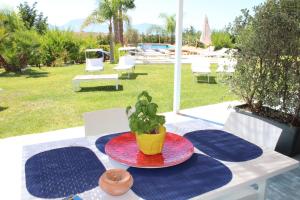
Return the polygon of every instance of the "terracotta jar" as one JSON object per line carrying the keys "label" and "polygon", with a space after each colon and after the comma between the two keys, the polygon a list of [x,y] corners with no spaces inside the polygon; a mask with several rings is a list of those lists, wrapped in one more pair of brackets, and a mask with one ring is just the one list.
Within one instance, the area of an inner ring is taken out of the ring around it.
{"label": "terracotta jar", "polygon": [[132,187],[133,183],[133,179],[129,172],[125,171],[127,170],[119,169],[110,169],[103,173],[99,180],[99,185],[102,190],[109,194],[114,196],[118,196],[124,194]]}

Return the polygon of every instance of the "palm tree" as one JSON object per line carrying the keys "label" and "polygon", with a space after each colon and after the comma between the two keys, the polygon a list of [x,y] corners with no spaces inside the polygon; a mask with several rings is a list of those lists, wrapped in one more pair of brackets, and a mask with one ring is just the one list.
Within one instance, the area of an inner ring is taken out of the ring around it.
{"label": "palm tree", "polygon": [[99,2],[98,9],[94,10],[85,20],[81,28],[82,30],[85,26],[86,27],[91,24],[104,23],[108,23],[109,32],[110,48],[110,62],[113,63],[114,63],[114,50],[113,31],[113,21],[116,11],[115,12],[115,7],[112,0],[99,0]]}
{"label": "palm tree", "polygon": [[127,16],[123,14],[125,13],[130,9],[136,8],[135,7],[134,0],[117,0],[119,1],[118,12],[118,25],[119,37],[119,41],[120,41],[122,45],[124,45],[124,41],[123,32],[124,34],[123,25],[123,21],[125,20],[129,21]]}
{"label": "palm tree", "polygon": [[175,14],[171,15],[168,15],[164,13],[161,13],[159,17],[164,19],[165,23],[165,28],[166,32],[170,34],[170,41],[172,44],[174,40],[173,40],[175,33],[176,23],[175,16],[176,16]]}

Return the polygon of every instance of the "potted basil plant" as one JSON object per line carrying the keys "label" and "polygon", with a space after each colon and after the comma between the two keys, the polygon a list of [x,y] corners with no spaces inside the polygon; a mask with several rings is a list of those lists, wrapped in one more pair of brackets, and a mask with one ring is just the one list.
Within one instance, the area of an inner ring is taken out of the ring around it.
{"label": "potted basil plant", "polygon": [[152,98],[147,91],[143,91],[138,95],[134,110],[131,106],[127,106],[126,112],[128,116],[129,120],[129,126],[131,130],[136,136],[136,140],[140,151],[147,155],[153,155],[161,153],[163,148],[164,143],[166,134],[166,128],[164,127],[165,121],[165,117],[161,115],[157,115],[158,104],[152,102]]}

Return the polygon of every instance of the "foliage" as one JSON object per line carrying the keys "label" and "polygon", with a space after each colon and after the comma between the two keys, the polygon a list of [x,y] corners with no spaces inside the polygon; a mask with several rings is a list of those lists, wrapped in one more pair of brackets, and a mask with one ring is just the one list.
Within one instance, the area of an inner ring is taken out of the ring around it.
{"label": "foliage", "polygon": [[[65,64],[76,63],[83,63],[85,60],[85,49],[90,48],[98,48],[97,37],[95,34],[80,33],[80,34],[69,31],[63,31],[56,29],[48,30],[45,34],[41,35],[33,28],[29,30],[27,29],[19,15],[14,12],[2,10],[4,11],[0,11],[0,56],[0,66],[4,67],[6,71],[21,72],[21,69],[27,67],[28,65],[33,66],[41,66],[45,65],[50,66],[61,66]],[[109,50],[106,45],[104,50]]]}
{"label": "foliage", "polygon": [[147,91],[143,91],[138,95],[136,105],[135,103],[135,108],[134,112],[130,113],[131,109],[132,111],[132,106],[128,106],[126,110],[129,120],[129,124],[131,131],[132,131],[139,134],[145,134],[158,133],[158,129],[160,125],[164,125],[165,121],[165,117],[161,115],[157,115],[158,104],[152,102],[152,98],[148,93]]}
{"label": "foliage", "polygon": [[139,34],[137,30],[130,27],[128,27],[127,31],[125,33],[125,43],[127,44],[131,44],[135,46],[137,46],[137,45],[139,41]]}
{"label": "foliage", "polygon": [[175,15],[168,15],[164,13],[161,13],[159,17],[163,19],[164,20],[165,28],[166,33],[170,34],[170,43],[174,43],[175,41],[175,35],[176,21],[175,16],[177,15],[173,14]]}
{"label": "foliage", "polygon": [[[232,31],[236,37],[236,46],[239,50],[235,56],[238,61],[235,74],[231,82],[232,90],[238,95],[245,100],[252,111],[262,115],[277,118],[281,121],[295,125],[300,125],[300,70],[299,49],[300,43],[299,36],[300,30],[299,5],[299,1],[295,0],[270,0],[259,6],[255,7],[253,16],[249,16],[249,11],[243,10],[243,16],[238,17],[235,21]],[[279,115],[275,113],[265,109],[266,106],[279,111]]]}
{"label": "foliage", "polygon": [[[98,45],[98,37],[94,37],[96,36],[92,34],[82,34],[82,33],[73,37],[77,40],[79,40],[80,46],[79,54],[74,62],[79,63],[84,63],[85,61],[85,51],[86,49],[101,48],[105,50],[106,49],[101,46],[109,46],[107,45]],[[109,50],[110,49],[106,50],[109,51]]]}
{"label": "foliage", "polygon": [[47,31],[48,27],[47,21],[47,17],[44,17],[43,13],[41,11],[38,15],[36,8],[37,2],[33,3],[33,4],[30,8],[30,5],[26,2],[22,3],[20,3],[20,5],[18,7],[19,14],[21,18],[24,23],[25,27],[29,30],[31,29],[35,29],[39,34],[43,34]]}
{"label": "foliage", "polygon": [[170,42],[170,38],[166,35],[154,34],[145,34],[143,33],[139,35],[139,42],[142,43],[168,43]]}
{"label": "foliage", "polygon": [[121,43],[123,46],[124,44],[124,37],[123,24],[124,19],[129,25],[129,18],[126,14],[127,11],[135,8],[135,5],[134,0],[115,0],[116,4],[118,9],[117,10],[116,16],[117,24],[117,29],[115,29],[115,35],[117,35],[117,41],[116,39],[115,43]]}
{"label": "foliage", "polygon": [[108,23],[109,31],[110,51],[110,62],[113,63],[114,63],[114,50],[113,31],[112,27],[113,23],[113,20],[116,16],[117,9],[115,1],[111,0],[99,0],[98,8],[91,13],[86,19],[83,24],[82,27],[83,28],[91,24],[104,23]]}
{"label": "foliage", "polygon": [[7,57],[10,62],[10,64],[14,66],[18,66],[21,68],[25,68],[29,64],[35,63],[41,61],[41,53],[39,50],[40,44],[41,46],[40,40],[40,36],[35,31],[31,30],[20,30],[16,32],[15,33],[11,39],[12,39],[12,44],[11,48],[8,48],[7,51],[8,52]]}
{"label": "foliage", "polygon": [[108,45],[99,45],[99,48],[104,50],[105,51],[109,52],[110,50],[110,46]]}
{"label": "foliage", "polygon": [[11,11],[2,10],[0,13],[1,22],[0,20],[0,54],[1,60],[0,64],[4,67],[6,71],[20,72],[22,68],[25,68],[28,64],[32,62],[40,56],[38,49],[40,45],[40,41],[39,36],[34,30],[26,30],[26,29],[23,23],[15,13]]}
{"label": "foliage", "polygon": [[231,37],[229,33],[225,31],[213,31],[212,34],[211,39],[212,37],[212,43],[215,48],[214,50],[218,50],[224,48],[233,48],[233,43]]}
{"label": "foliage", "polygon": [[200,43],[199,41],[200,37],[200,31],[196,31],[196,30],[193,26],[189,26],[191,27],[185,29],[183,32],[183,44],[185,45],[199,47]]}
{"label": "foliage", "polygon": [[102,33],[98,34],[97,39],[98,44],[101,45],[109,45],[109,36],[105,34],[100,34]]}
{"label": "foliage", "polygon": [[68,31],[60,31],[57,29],[49,31],[43,37],[42,47],[44,54],[44,61],[47,66],[60,66],[64,64],[65,63],[69,63],[74,62],[77,58],[79,54],[80,50],[80,44],[78,40],[76,40],[76,39],[72,33]]}

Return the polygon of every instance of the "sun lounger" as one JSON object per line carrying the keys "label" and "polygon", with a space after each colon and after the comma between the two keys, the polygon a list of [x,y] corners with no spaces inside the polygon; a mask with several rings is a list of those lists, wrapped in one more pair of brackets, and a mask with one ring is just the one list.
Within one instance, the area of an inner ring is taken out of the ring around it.
{"label": "sun lounger", "polygon": [[78,91],[82,88],[80,88],[80,83],[83,82],[99,81],[104,80],[114,80],[116,83],[116,90],[118,90],[118,74],[105,74],[101,75],[77,75],[77,76],[73,78],[73,87],[74,91]]}
{"label": "sun lounger", "polygon": [[134,57],[130,56],[124,56],[120,57],[118,65],[112,69],[119,71],[127,71],[128,77],[129,78],[130,78],[130,74],[129,72],[133,73],[134,71],[135,65],[135,61]]}
{"label": "sun lounger", "polygon": [[208,77],[208,84],[209,82],[209,74],[210,76],[211,71],[210,66],[210,62],[207,60],[201,59],[203,60],[199,60],[192,62],[191,69],[192,67],[192,72],[194,76],[205,75],[207,75]]}

